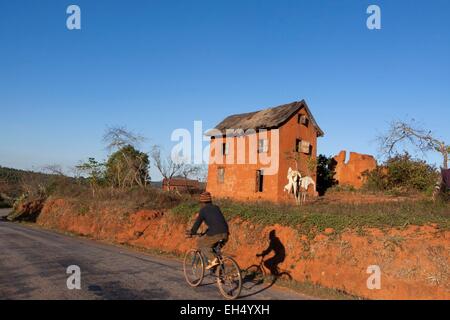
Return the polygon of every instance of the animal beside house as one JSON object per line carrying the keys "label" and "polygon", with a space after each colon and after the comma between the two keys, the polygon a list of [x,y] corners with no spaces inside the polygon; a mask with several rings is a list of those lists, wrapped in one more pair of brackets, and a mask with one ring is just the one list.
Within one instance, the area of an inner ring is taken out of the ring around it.
{"label": "animal beside house", "polygon": [[289,167],[287,176],[288,184],[284,187],[284,191],[288,193],[293,195],[298,205],[299,204],[304,204],[306,201],[306,197],[311,185],[316,191],[316,183],[312,177],[308,176],[303,177],[299,171],[293,170]]}
{"label": "animal beside house", "polygon": [[[286,184],[290,182],[287,176],[289,168],[298,172],[303,177],[308,176],[313,183],[308,183],[308,189],[303,193],[313,196],[317,194],[315,189],[316,179],[316,169],[309,165],[316,162],[317,152],[317,138],[324,135],[306,102],[302,100],[279,106],[248,113],[232,115],[226,118],[213,129],[205,134],[210,137],[210,157],[206,190],[220,198],[227,198],[244,201],[261,200],[275,202],[292,202],[297,201],[298,192],[292,193],[285,190]],[[296,183],[299,189],[301,185]]]}

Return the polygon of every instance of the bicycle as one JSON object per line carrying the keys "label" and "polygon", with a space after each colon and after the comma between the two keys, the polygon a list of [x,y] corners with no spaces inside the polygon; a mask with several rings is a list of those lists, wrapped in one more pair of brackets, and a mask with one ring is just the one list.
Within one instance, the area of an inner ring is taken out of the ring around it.
{"label": "bicycle", "polygon": [[260,255],[257,255],[260,259],[259,263],[251,266],[243,270],[244,275],[243,279],[245,284],[246,283],[248,282],[252,284],[247,288],[245,289],[250,289],[265,282],[267,275],[264,264],[264,256]]}
{"label": "bicycle", "polygon": [[[242,276],[240,267],[234,259],[228,256],[222,256],[221,249],[224,245],[224,241],[219,241],[213,249],[214,256],[218,259],[219,264],[209,270],[211,276],[215,277],[220,292],[225,299],[232,300],[239,298],[242,288]],[[183,264],[183,268],[186,281],[192,287],[196,287],[200,286],[205,276],[205,262],[206,260],[203,253],[198,249],[191,249],[186,252]],[[205,234],[197,234],[191,236],[202,236]]]}
{"label": "bicycle", "polygon": [[266,256],[261,254],[257,254],[256,257],[260,258],[259,263],[250,266],[242,271],[244,275],[243,280],[244,284],[248,282],[251,285],[247,286],[243,285],[245,289],[250,289],[267,281],[269,281],[272,285],[277,279],[285,277],[289,280],[292,280],[292,276],[286,271],[280,270],[276,267],[276,272],[271,271],[273,270],[268,269],[264,262]]}

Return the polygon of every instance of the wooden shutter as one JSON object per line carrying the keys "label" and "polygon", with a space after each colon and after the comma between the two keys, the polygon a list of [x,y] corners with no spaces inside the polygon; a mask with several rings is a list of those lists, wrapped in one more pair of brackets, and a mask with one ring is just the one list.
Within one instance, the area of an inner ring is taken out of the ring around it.
{"label": "wooden shutter", "polygon": [[301,141],[301,151],[302,153],[309,154],[310,152],[310,143],[307,141]]}

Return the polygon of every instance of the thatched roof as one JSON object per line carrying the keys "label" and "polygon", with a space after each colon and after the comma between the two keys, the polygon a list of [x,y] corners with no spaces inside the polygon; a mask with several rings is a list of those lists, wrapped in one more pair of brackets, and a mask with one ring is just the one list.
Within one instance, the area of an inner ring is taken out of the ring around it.
{"label": "thatched roof", "polygon": [[259,130],[260,129],[273,129],[281,127],[284,124],[301,109],[304,108],[309,115],[311,123],[315,126],[318,136],[323,136],[324,132],[321,130],[310,111],[305,101],[304,100],[282,105],[277,107],[269,108],[258,111],[247,113],[232,115],[226,118],[215,127],[215,130],[211,130],[206,133],[207,136],[213,136],[217,135],[217,130],[224,134],[231,134],[225,131],[228,130],[232,130],[236,133],[241,130],[245,131],[249,129]]}

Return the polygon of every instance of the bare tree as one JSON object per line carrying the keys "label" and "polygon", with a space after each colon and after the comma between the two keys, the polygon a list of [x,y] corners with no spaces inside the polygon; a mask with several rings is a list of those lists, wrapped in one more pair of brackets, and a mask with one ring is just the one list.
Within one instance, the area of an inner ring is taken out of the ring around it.
{"label": "bare tree", "polygon": [[170,190],[170,181],[174,176],[182,174],[184,170],[186,170],[187,165],[186,162],[181,161],[177,159],[173,159],[170,155],[166,157],[162,156],[162,150],[160,146],[156,145],[153,147],[150,155],[154,162],[155,166],[160,173],[167,182],[168,187]]}
{"label": "bare tree", "polygon": [[203,165],[198,166],[198,171],[196,172],[196,176],[199,181],[203,183],[207,182],[208,170],[208,165],[203,164]]}
{"label": "bare tree", "polygon": [[[136,156],[131,156],[129,152],[125,152],[129,146],[135,149],[143,142],[146,140],[144,137],[133,132],[122,126],[115,126],[113,127],[108,127],[103,137],[103,140],[106,145],[108,150],[111,152],[115,150],[120,153],[125,162],[125,167],[120,161],[116,162],[117,166],[115,169],[115,179],[119,187],[124,187],[127,185],[131,186],[134,182],[141,187],[145,187],[149,179],[147,170],[146,169],[148,165],[148,157],[146,154],[142,153]],[[143,180],[142,175],[143,171],[147,174]]]}
{"label": "bare tree", "polygon": [[443,169],[448,169],[448,163],[450,151],[450,146],[436,137],[432,132],[424,129],[417,125],[413,119],[409,122],[397,121],[391,123],[390,127],[387,133],[378,138],[380,146],[380,149],[382,153],[390,156],[395,152],[399,144],[406,142],[409,143],[423,153],[431,151],[439,152],[443,159]]}
{"label": "bare tree", "polygon": [[123,126],[113,126],[107,128],[103,137],[103,141],[106,145],[107,149],[111,151],[115,149],[118,150],[123,147],[130,145],[136,148],[138,147],[140,143],[144,142],[146,140],[144,137],[129,130]]}
{"label": "bare tree", "polygon": [[[381,136],[378,138],[381,152],[386,155],[391,156],[396,150],[399,144],[405,143],[405,142],[410,144],[424,154],[431,151],[437,152],[441,154],[443,161],[442,169],[448,169],[448,165],[450,150],[450,146],[436,137],[431,131],[423,129],[421,126],[417,125],[413,118],[410,122],[396,121],[391,123],[389,130],[386,134]],[[433,199],[436,199],[438,195],[446,188],[443,183],[441,174],[439,179],[436,183],[436,186],[433,195]]]}
{"label": "bare tree", "polygon": [[55,164],[50,164],[52,165],[47,165],[42,167],[42,171],[45,173],[46,173],[58,176],[64,176],[66,175],[61,165]]}

